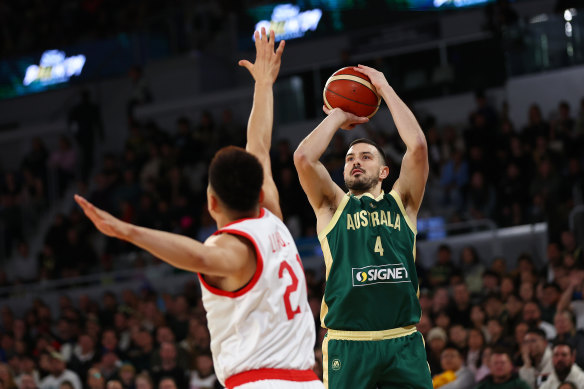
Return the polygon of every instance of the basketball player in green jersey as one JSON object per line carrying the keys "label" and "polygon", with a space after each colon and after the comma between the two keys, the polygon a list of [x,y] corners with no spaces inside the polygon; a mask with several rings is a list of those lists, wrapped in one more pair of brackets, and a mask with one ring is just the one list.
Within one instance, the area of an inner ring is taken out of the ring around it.
{"label": "basketball player in green jersey", "polygon": [[318,236],[322,247],[326,268],[326,285],[321,310],[321,325],[329,330],[322,344],[325,386],[332,389],[419,388],[433,388],[422,336],[415,327],[421,316],[418,294],[418,282],[415,267],[416,218],[423,196],[428,175],[427,144],[423,133],[413,114],[393,90],[382,73],[372,68],[360,65],[356,69],[370,78],[373,85],[389,107],[400,136],[407,148],[402,163],[400,175],[390,193],[382,192],[382,183],[389,171],[383,151],[372,141],[365,139],[354,140],[347,153],[344,168],[344,179],[349,192],[345,193],[331,178],[325,167],[319,160],[338,129],[349,130],[369,120],[337,109],[322,108],[328,115],[300,144],[293,156],[302,186],[316,215]]}

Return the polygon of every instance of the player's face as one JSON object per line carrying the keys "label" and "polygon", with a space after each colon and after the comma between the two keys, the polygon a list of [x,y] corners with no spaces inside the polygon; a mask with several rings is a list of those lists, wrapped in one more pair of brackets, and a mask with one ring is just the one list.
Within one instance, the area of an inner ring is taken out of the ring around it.
{"label": "player's face", "polygon": [[350,191],[364,192],[369,190],[377,185],[382,179],[383,164],[381,162],[381,158],[376,148],[372,145],[365,143],[357,143],[350,148],[347,153],[345,158],[344,173],[344,180],[347,187]]}

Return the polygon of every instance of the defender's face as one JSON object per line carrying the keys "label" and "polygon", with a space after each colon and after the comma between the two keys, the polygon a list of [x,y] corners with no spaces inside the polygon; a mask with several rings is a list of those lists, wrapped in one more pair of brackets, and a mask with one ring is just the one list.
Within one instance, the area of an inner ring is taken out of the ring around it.
{"label": "defender's face", "polygon": [[380,180],[384,164],[381,162],[381,158],[376,148],[372,145],[365,143],[357,143],[350,148],[346,155],[343,175],[346,186],[351,190],[361,191],[365,191],[375,186]]}

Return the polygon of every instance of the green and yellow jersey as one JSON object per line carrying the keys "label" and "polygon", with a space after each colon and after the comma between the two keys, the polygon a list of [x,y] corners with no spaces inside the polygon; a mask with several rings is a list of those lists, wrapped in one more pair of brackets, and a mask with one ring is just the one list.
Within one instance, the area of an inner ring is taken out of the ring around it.
{"label": "green and yellow jersey", "polygon": [[326,267],[326,283],[321,312],[321,326],[331,329],[350,331],[379,331],[414,325],[420,320],[421,310],[418,298],[418,282],[415,266],[415,253],[416,227],[408,218],[399,195],[393,190],[388,194],[383,193],[375,199],[369,194],[358,196],[347,194],[340,203],[330,223],[319,235]]}

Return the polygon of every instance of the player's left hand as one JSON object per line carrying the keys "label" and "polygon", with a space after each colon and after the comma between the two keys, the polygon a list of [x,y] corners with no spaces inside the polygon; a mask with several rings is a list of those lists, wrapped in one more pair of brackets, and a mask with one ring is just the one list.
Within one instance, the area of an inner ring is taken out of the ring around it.
{"label": "player's left hand", "polygon": [[260,31],[255,31],[254,35],[255,39],[256,53],[256,58],[253,64],[247,60],[241,60],[238,62],[239,66],[245,67],[251,74],[256,82],[260,83],[264,82],[273,84],[275,81],[279,72],[281,62],[281,58],[285,45],[285,41],[281,40],[275,52],[274,51],[275,32],[271,29],[268,36],[264,27]]}
{"label": "player's left hand", "polygon": [[360,117],[353,114],[345,111],[340,108],[329,109],[326,105],[323,105],[323,110],[328,116],[337,115],[341,121],[340,128],[346,130],[352,130],[356,125],[366,123],[370,120],[366,117]]}
{"label": "player's left hand", "polygon": [[363,65],[359,64],[357,67],[353,67],[353,69],[368,76],[372,83],[375,88],[379,91],[384,87],[389,85],[388,81],[383,73],[373,68]]}

